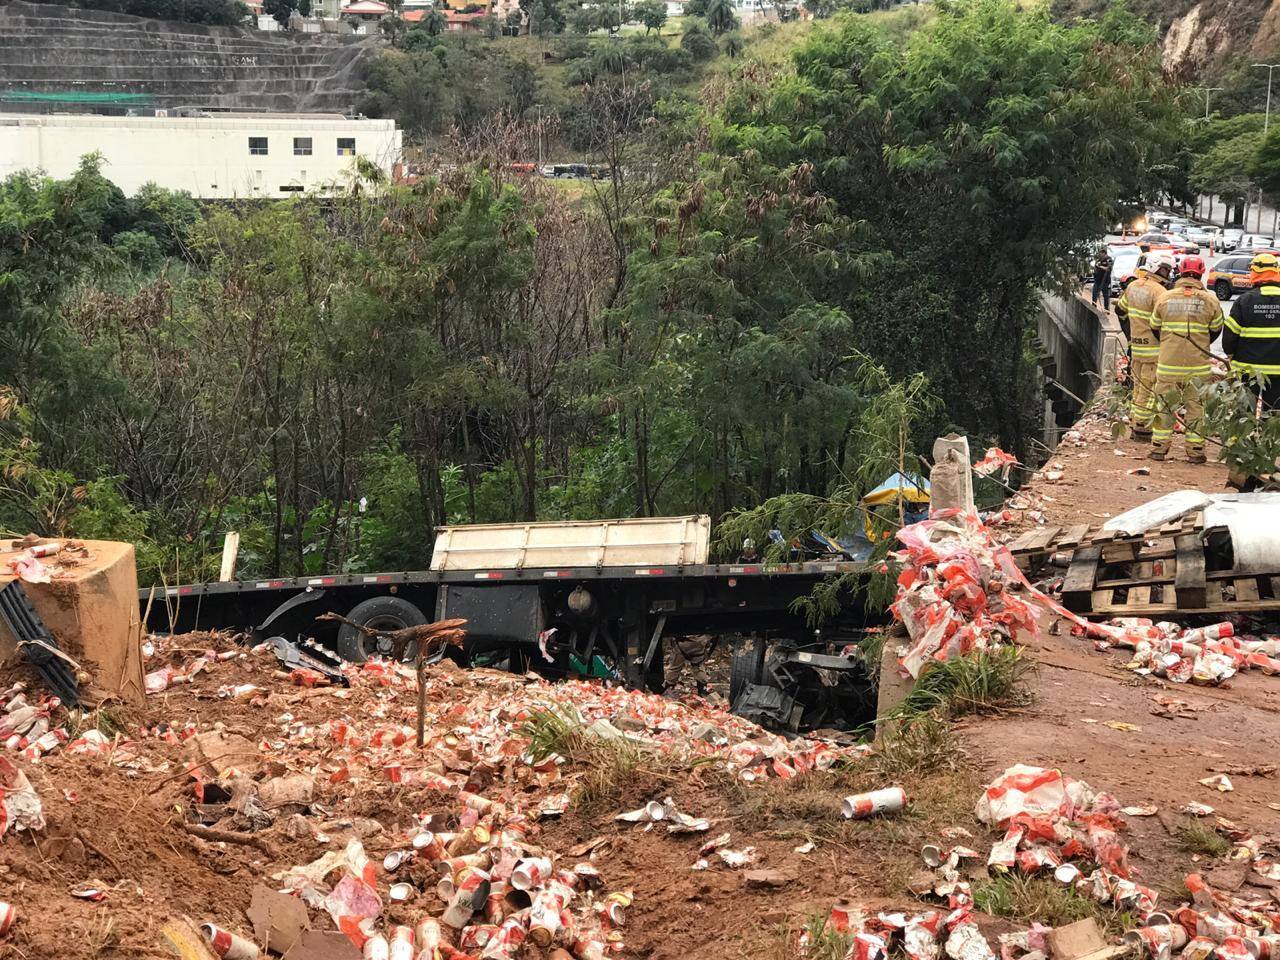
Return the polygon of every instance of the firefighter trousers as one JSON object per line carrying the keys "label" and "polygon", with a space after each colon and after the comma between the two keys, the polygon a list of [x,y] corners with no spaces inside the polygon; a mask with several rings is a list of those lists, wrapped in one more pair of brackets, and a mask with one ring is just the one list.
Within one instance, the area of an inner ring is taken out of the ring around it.
{"label": "firefighter trousers", "polygon": [[1131,421],[1133,429],[1139,433],[1151,433],[1155,414],[1154,395],[1157,361],[1157,357],[1134,357],[1131,362],[1130,371],[1132,380]]}
{"label": "firefighter trousers", "polygon": [[1185,443],[1188,454],[1203,454],[1205,439],[1200,432],[1204,411],[1198,388],[1207,381],[1207,377],[1175,378],[1157,376],[1154,391],[1155,411],[1153,437],[1153,447],[1166,453],[1171,445],[1174,425],[1179,410],[1185,411],[1183,419]]}

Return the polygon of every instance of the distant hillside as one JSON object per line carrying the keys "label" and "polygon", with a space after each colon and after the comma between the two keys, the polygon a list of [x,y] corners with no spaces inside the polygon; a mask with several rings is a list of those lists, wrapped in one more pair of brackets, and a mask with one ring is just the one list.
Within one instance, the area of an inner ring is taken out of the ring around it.
{"label": "distant hillside", "polygon": [[[1128,0],[1130,9],[1147,19],[1161,31],[1166,66],[1179,73],[1194,73],[1219,64],[1236,55],[1268,55],[1280,48],[1280,0]],[[1053,11],[1058,17],[1097,16],[1106,10],[1114,0],[1053,0]]]}

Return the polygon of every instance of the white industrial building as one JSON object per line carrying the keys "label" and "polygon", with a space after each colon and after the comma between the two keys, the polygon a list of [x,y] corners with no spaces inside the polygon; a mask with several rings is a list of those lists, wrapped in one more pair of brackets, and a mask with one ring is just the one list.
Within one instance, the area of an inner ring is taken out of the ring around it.
{"label": "white industrial building", "polygon": [[83,155],[96,152],[103,156],[102,173],[129,195],[148,181],[204,199],[275,198],[313,191],[323,191],[347,178],[357,155],[373,163],[390,176],[400,157],[402,135],[392,120],[350,119],[338,114],[270,114],[202,113],[192,116],[115,117],[111,116],[0,114],[0,179],[22,169],[39,169],[58,179],[73,173]]}

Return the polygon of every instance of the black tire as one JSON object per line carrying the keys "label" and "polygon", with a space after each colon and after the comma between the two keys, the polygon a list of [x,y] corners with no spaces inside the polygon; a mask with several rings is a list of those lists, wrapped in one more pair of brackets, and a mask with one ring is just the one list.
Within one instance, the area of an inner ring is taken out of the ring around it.
{"label": "black tire", "polygon": [[[368,599],[358,604],[347,615],[347,619],[359,625],[387,631],[425,624],[429,621],[415,605],[398,597],[390,596],[381,596]],[[335,644],[338,654],[349,662],[362,663],[370,656],[382,652],[370,646],[368,637],[351,625],[342,624],[339,629]],[[406,651],[405,657],[410,658],[417,651]]]}
{"label": "black tire", "polygon": [[729,703],[731,707],[748,685],[760,683],[763,673],[763,667],[766,651],[766,645],[762,638],[754,636],[735,650],[731,663],[729,693]]}
{"label": "black tire", "polygon": [[1214,283],[1214,290],[1217,297],[1220,301],[1226,301],[1230,299],[1232,295],[1232,286],[1229,280],[1220,279]]}

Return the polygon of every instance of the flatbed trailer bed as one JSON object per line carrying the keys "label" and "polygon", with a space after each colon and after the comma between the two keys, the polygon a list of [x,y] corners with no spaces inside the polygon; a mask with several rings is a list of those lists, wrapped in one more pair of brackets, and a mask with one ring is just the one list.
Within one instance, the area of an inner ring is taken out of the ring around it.
{"label": "flatbed trailer bed", "polygon": [[[467,643],[462,659],[510,657],[513,666],[544,665],[549,657],[555,669],[588,666],[599,656],[629,684],[660,688],[663,638],[701,633],[780,638],[803,644],[817,635],[793,605],[819,582],[831,577],[868,574],[869,563],[841,560],[822,560],[780,564],[751,563],[544,567],[508,569],[454,569],[276,578],[146,588],[139,593],[140,604],[149,629],[157,631],[224,629],[246,631],[261,639],[273,635],[314,637],[350,661],[380,652],[358,628],[315,619],[320,613],[333,612],[380,631],[451,617],[467,618]],[[840,620],[841,625],[866,625],[856,608]]]}

